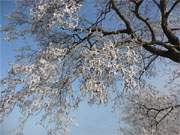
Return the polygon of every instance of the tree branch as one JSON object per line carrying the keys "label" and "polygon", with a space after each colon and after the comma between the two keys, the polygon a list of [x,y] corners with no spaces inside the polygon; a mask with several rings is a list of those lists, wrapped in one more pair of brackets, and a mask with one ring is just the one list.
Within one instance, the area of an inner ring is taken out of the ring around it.
{"label": "tree branch", "polygon": [[[166,35],[170,43],[176,46],[177,49],[180,50],[180,45],[179,38],[173,33],[171,29],[168,25],[168,20],[169,12],[170,12],[172,11],[167,12],[167,1],[165,0],[160,0],[160,4],[161,18],[161,26],[165,35]],[[179,0],[177,2],[178,4]]]}
{"label": "tree branch", "polygon": [[123,14],[122,16],[122,14],[116,5],[115,1],[113,0],[111,0],[112,8],[120,18],[125,24],[127,29],[127,34],[132,34],[133,32],[132,28],[131,27],[130,23],[124,16]]}
{"label": "tree branch", "polygon": [[135,0],[131,0],[131,3],[132,1],[135,5],[135,10],[133,11],[137,18],[139,19],[146,24],[146,25],[150,31],[151,33],[151,37],[152,39],[151,38],[152,41],[156,40],[155,35],[153,29],[147,20],[148,19],[142,18],[144,17],[139,14],[139,9],[144,0],[137,1]]}
{"label": "tree branch", "polygon": [[180,1],[180,0],[176,0],[173,5],[169,10],[167,13],[168,17],[170,14],[176,6]]}

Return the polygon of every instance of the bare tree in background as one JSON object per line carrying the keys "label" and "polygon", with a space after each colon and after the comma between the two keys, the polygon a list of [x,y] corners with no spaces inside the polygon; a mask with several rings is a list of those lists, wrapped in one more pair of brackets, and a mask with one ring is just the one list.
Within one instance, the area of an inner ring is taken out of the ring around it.
{"label": "bare tree in background", "polygon": [[[0,109],[0,120],[3,121],[4,117],[11,112],[15,106],[19,106],[23,116],[20,120],[20,124],[17,130],[17,134],[22,133],[24,124],[29,117],[39,112],[43,114],[40,123],[47,128],[49,134],[65,134],[73,120],[68,116],[72,110],[77,108],[81,100],[88,98],[89,103],[94,103],[99,104],[108,103],[109,99],[119,99],[122,89],[115,89],[117,82],[121,81],[123,92],[130,92],[130,98],[135,88],[134,93],[144,88],[146,83],[142,78],[146,70],[151,74],[152,63],[158,60],[157,66],[160,66],[167,62],[166,58],[173,63],[173,70],[170,74],[170,76],[176,77],[180,61],[180,43],[179,39],[180,21],[180,0],[94,0],[90,1],[86,0],[17,0],[17,8],[9,17],[9,24],[1,28],[9,41],[20,37],[32,36],[38,43],[35,49],[28,46],[18,49],[21,51],[17,57],[17,62],[11,66],[8,76],[2,80],[2,87]],[[139,93],[137,103],[134,101],[128,104],[128,108],[136,104],[134,109],[141,108],[142,103],[142,109],[151,113],[151,107],[155,109],[153,111],[154,115],[150,119],[156,115],[155,122],[158,126],[161,120],[157,121],[156,117],[161,118],[165,112],[161,115],[161,110],[175,110],[180,104],[168,106],[164,105],[156,110],[154,106],[162,100],[154,100],[149,109],[150,102],[146,102],[146,99]],[[73,83],[78,82],[79,87],[79,91],[74,90]],[[149,133],[150,128],[146,128],[146,125],[142,125],[144,132]],[[142,132],[138,129],[129,134],[138,134]],[[149,117],[142,112],[142,116],[149,120]],[[175,116],[179,114],[179,109],[176,113],[171,115]],[[146,124],[153,126],[151,121]],[[156,95],[152,94],[152,101]],[[137,120],[138,116],[131,118]],[[178,132],[178,129],[174,131],[174,127],[172,132]],[[165,130],[161,129],[160,132],[164,133]],[[165,59],[156,59],[160,57]],[[152,71],[157,72],[153,68]],[[173,127],[177,124],[174,123]]]}

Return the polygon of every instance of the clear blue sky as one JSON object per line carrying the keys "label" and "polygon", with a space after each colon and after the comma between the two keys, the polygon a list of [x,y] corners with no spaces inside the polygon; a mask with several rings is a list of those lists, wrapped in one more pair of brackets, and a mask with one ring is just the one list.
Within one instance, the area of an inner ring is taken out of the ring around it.
{"label": "clear blue sky", "polygon": [[[72,115],[76,117],[76,120],[78,124],[78,126],[72,128],[71,135],[113,135],[117,134],[118,121],[115,115],[111,111],[111,106],[90,106],[83,102],[80,107],[78,111],[72,113]],[[14,49],[24,44],[30,44],[32,43],[32,39],[27,39],[26,41],[20,40],[18,40],[11,42],[4,41],[2,38],[2,34],[0,32],[0,78],[4,77],[7,74],[8,70],[8,64],[9,62],[13,62],[15,59],[15,53]],[[17,115],[18,117],[19,113],[16,108],[12,113],[5,121],[5,122],[0,125],[0,134],[3,135],[9,135],[12,130],[16,125],[17,119]],[[8,22],[5,18],[5,16],[9,14],[15,7],[14,6],[14,0],[0,0],[0,24],[1,26]],[[25,135],[45,135],[46,133],[44,129],[37,125],[35,125],[36,118],[33,118],[28,121],[24,131]]]}

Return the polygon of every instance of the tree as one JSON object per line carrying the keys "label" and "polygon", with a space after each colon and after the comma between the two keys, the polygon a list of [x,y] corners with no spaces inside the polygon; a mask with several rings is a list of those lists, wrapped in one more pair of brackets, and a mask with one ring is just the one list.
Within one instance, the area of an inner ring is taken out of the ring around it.
{"label": "tree", "polygon": [[[29,116],[39,111],[43,113],[42,122],[51,119],[52,125],[48,124],[49,130],[49,134],[57,134],[66,131],[66,127],[72,122],[68,115],[71,110],[78,107],[79,102],[85,97],[88,97],[90,103],[107,103],[109,98],[118,98],[122,90],[118,89],[114,90],[114,87],[120,79],[124,92],[134,89],[141,89],[139,84],[142,80],[142,76],[146,70],[148,70],[153,62],[159,57],[167,58],[176,63],[180,63],[180,45],[178,32],[179,30],[179,14],[178,9],[180,0],[159,0],[161,1],[151,0],[147,1],[143,0],[104,0],[100,1],[96,0],[92,1],[78,0],[17,0],[17,8],[9,17],[9,23],[1,29],[5,33],[8,40],[15,39],[22,36],[31,36],[37,40],[38,44],[35,48],[27,47],[20,48],[20,53],[17,57],[17,62],[13,64],[8,76],[2,80],[3,88],[4,89],[1,93],[0,116],[1,120],[13,110],[14,106],[18,106],[24,115],[23,124]],[[91,17],[83,16],[83,12],[89,9],[96,11]],[[73,91],[73,83],[78,81],[80,92]],[[18,130],[17,134],[22,131]]]}
{"label": "tree", "polygon": [[139,93],[133,94],[127,98],[127,99],[123,108],[124,113],[121,113],[121,120],[125,121],[126,126],[124,127],[120,127],[121,133],[125,135],[171,135],[169,134],[178,135],[180,132],[180,124],[179,126],[180,120],[180,105],[179,94],[180,90],[175,91],[170,94],[172,95],[163,95],[157,92],[156,90],[147,88],[149,89],[147,90],[142,91]]}

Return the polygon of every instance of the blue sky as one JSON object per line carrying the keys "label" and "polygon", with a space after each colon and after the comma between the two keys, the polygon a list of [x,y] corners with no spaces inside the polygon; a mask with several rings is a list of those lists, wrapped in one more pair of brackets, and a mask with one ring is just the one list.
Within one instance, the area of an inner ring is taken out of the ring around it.
{"label": "blue sky", "polygon": [[[114,113],[112,113],[110,104],[109,106],[90,106],[86,104],[88,103],[82,102],[80,106],[79,110],[76,111],[72,113],[72,115],[77,118],[76,119],[78,126],[72,128],[71,135],[115,135],[117,132],[118,122],[117,118]],[[20,39],[10,42],[5,41],[1,38],[3,37],[1,33],[0,34],[0,78],[4,77],[7,74],[9,66],[8,65],[15,60],[15,49],[20,46],[24,44],[30,44],[32,43],[32,39],[27,39],[24,41]],[[15,109],[8,118],[6,118],[5,122],[0,125],[0,134],[5,135],[9,135],[10,133],[16,125],[17,119],[19,115],[19,113],[17,109]],[[6,23],[7,23],[7,21],[5,17],[7,15],[15,8],[13,0],[0,0],[0,24],[1,26]],[[28,121],[24,131],[25,135],[45,135],[46,131],[39,126],[35,124],[37,118],[33,118]]]}

